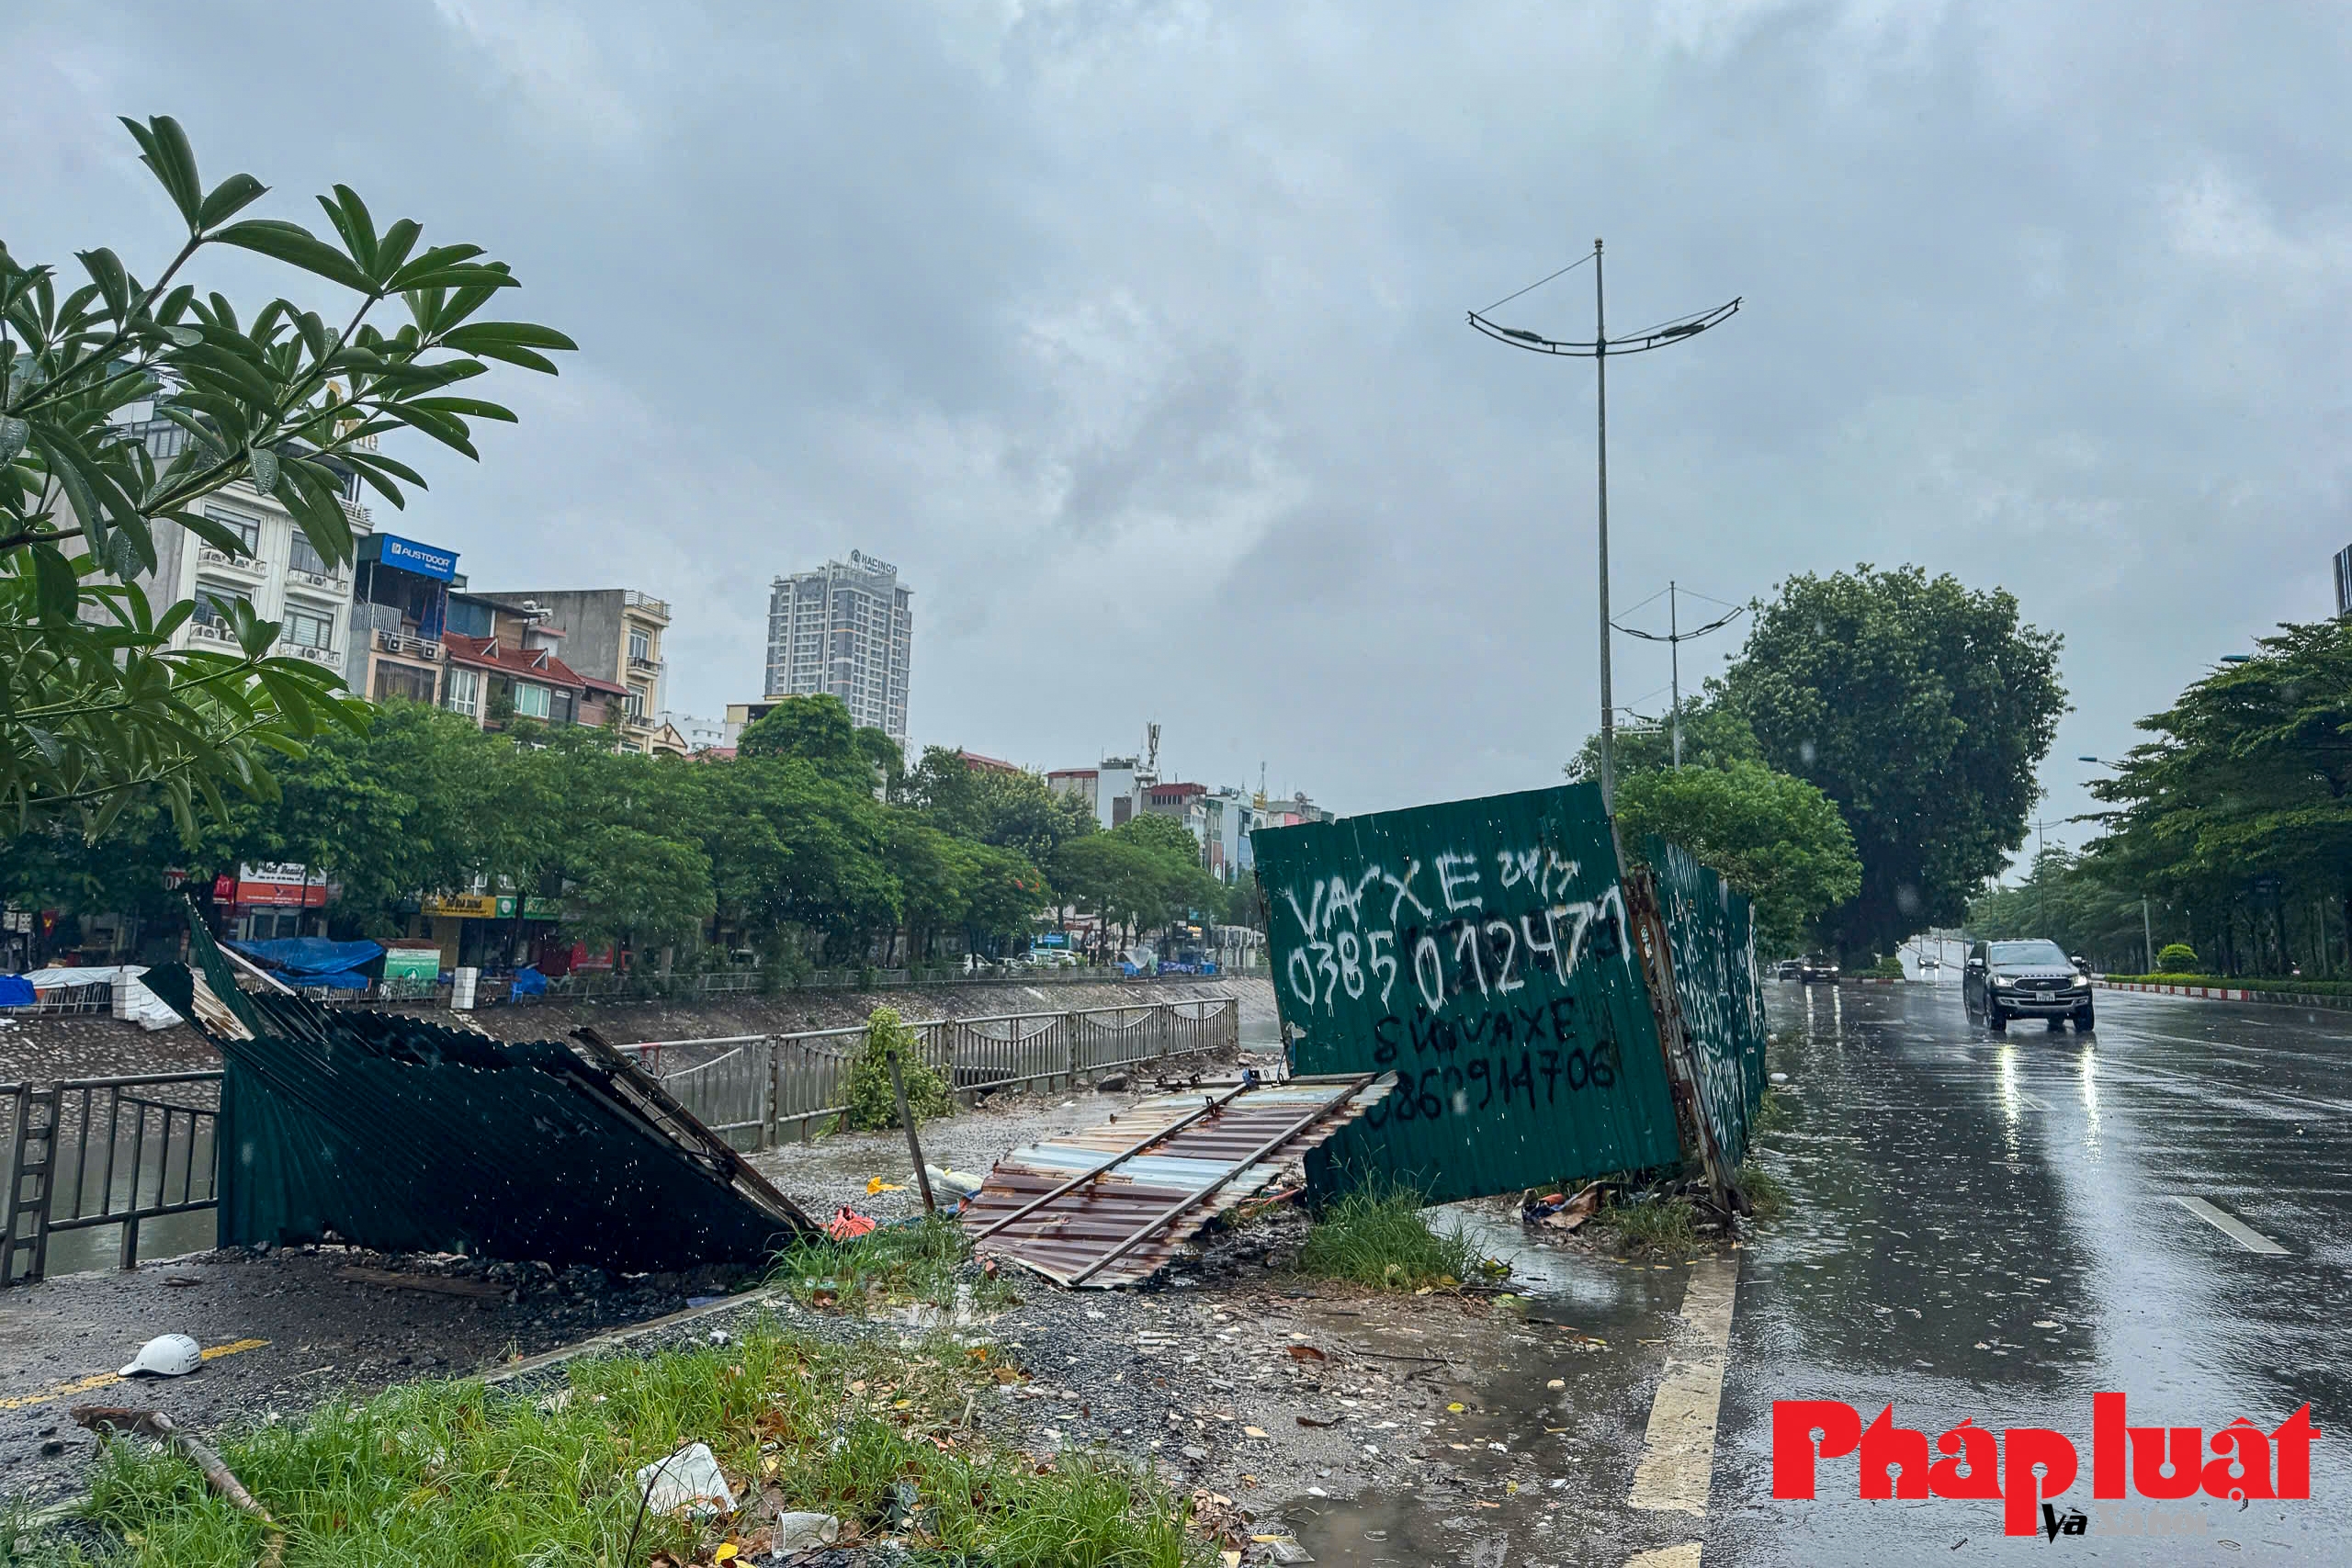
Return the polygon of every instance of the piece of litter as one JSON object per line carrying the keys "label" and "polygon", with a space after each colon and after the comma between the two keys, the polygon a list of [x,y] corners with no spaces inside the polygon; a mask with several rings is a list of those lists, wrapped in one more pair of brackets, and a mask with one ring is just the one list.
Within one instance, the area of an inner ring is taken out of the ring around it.
{"label": "piece of litter", "polygon": [[1549,1381],[1546,1385],[1547,1389],[1555,1390],[1565,1389],[1565,1380],[1556,1378]]}
{"label": "piece of litter", "polygon": [[905,1190],[905,1184],[888,1182],[878,1176],[869,1179],[865,1190],[869,1197],[882,1192]]}
{"label": "piece of litter", "polygon": [[668,1458],[644,1467],[635,1473],[649,1513],[665,1516],[684,1509],[697,1518],[734,1512],[737,1503],[708,1445],[697,1441],[683,1448]]}
{"label": "piece of litter", "polygon": [[1243,1429],[1247,1436],[1261,1438],[1265,1438],[1269,1435],[1265,1430],[1256,1426],[1245,1426]]}
{"label": "piece of litter", "polygon": [[818,1512],[787,1512],[778,1515],[772,1551],[780,1555],[811,1550],[833,1543],[838,1539],[839,1520],[834,1515]]}
{"label": "piece of litter", "polygon": [[1304,1344],[1294,1344],[1286,1347],[1288,1354],[1295,1359],[1322,1361],[1328,1360],[1328,1356],[1324,1351],[1311,1345]]}

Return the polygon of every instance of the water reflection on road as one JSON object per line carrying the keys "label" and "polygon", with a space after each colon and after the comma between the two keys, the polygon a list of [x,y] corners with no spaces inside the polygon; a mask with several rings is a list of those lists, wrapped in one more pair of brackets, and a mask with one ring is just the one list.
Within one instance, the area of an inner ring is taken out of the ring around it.
{"label": "water reflection on road", "polygon": [[[2337,1325],[2352,1276],[2343,1201],[2352,1160],[2352,1017],[2103,992],[2093,1034],[2015,1023],[2004,1034],[1969,1024],[1951,986],[1772,989],[1790,1123],[1766,1140],[1794,1207],[1747,1256],[1717,1463],[1707,1559],[1778,1563],[1991,1560],[2016,1550],[1989,1505],[1946,1500],[1865,1505],[1855,1499],[1851,1460],[1813,1504],[1771,1500],[1769,1416],[1773,1399],[1834,1398],[1934,1435],[1969,1416],[1980,1427],[2047,1427],[2072,1436],[2086,1468],[2071,1498],[2087,1509],[2091,1394],[2121,1390],[2136,1421],[2218,1427],[2242,1415],[2268,1429],[2309,1399],[2324,1428],[2352,1391]],[[2334,1509],[2352,1474],[2341,1444],[2315,1450],[2311,1505],[2193,1498],[2159,1508],[2183,1529],[2158,1541],[2094,1528],[2072,1554],[2110,1562],[2343,1561],[2345,1534]],[[2198,1196],[2287,1247],[2286,1257],[2257,1256],[2177,1201]]]}

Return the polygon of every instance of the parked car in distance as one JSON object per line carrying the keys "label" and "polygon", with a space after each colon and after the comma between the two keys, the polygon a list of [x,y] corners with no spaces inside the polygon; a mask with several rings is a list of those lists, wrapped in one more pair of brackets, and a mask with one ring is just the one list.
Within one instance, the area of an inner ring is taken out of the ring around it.
{"label": "parked car in distance", "polygon": [[1798,978],[1804,984],[1823,983],[1835,984],[1839,976],[1839,966],[1834,959],[1819,953],[1808,954],[1800,964]]}
{"label": "parked car in distance", "polygon": [[2036,1017],[2047,1020],[2052,1030],[2062,1029],[2070,1018],[2080,1033],[2095,1027],[2095,1009],[2089,975],[2052,941],[2035,939],[1978,942],[1971,947],[1963,974],[1963,1006],[1972,1021],[1982,1019],[1994,1031],[2003,1031],[2011,1018]]}
{"label": "parked car in distance", "polygon": [[1781,980],[1795,980],[1801,978],[1802,965],[1800,959],[1790,958],[1780,961],[1775,966],[1774,977]]}

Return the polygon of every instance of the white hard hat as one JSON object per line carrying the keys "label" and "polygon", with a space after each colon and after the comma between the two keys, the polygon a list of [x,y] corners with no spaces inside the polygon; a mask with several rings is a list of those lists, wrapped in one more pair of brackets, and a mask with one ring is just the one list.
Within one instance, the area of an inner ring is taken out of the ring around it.
{"label": "white hard hat", "polygon": [[142,1346],[130,1363],[119,1370],[120,1376],[148,1375],[175,1377],[187,1374],[199,1369],[202,1363],[201,1350],[196,1339],[182,1334],[167,1334],[152,1339]]}

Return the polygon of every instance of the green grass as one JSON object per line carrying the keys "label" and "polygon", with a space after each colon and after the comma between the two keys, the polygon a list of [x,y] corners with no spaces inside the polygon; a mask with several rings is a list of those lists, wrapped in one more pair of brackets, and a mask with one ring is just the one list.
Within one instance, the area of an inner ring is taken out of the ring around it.
{"label": "green grass", "polygon": [[1302,1248],[1298,1265],[1304,1273],[1389,1290],[1412,1291],[1424,1287],[1451,1288],[1474,1276],[1483,1262],[1477,1247],[1461,1229],[1435,1230],[1422,1215],[1423,1194],[1408,1187],[1374,1179],[1333,1201],[1317,1216]]}
{"label": "green grass", "polygon": [[976,1312],[993,1312],[1015,1303],[1018,1298],[1010,1282],[970,1267],[971,1247],[960,1224],[949,1215],[933,1215],[913,1224],[883,1226],[847,1243],[822,1238],[801,1242],[779,1255],[771,1273],[800,1303],[863,1314],[920,1303],[953,1311],[961,1300]]}
{"label": "green grass", "polygon": [[1758,1221],[1770,1221],[1785,1213],[1789,1206],[1789,1196],[1783,1184],[1768,1170],[1751,1162],[1743,1165],[1736,1178],[1736,1186],[1748,1203],[1752,1216]]}
{"label": "green grass", "polygon": [[[1022,1455],[993,1453],[962,1422],[968,1399],[1015,1373],[992,1362],[992,1352],[938,1338],[915,1347],[821,1344],[757,1320],[737,1342],[654,1356],[574,1361],[560,1397],[490,1389],[476,1382],[416,1382],[361,1402],[332,1403],[296,1421],[264,1420],[224,1434],[218,1444],[230,1467],[286,1529],[285,1568],[375,1568],[375,1564],[643,1567],[657,1549],[702,1563],[729,1533],[724,1523],[650,1518],[625,1558],[639,1504],[634,1472],[693,1441],[708,1442],[741,1495],[764,1485],[763,1518],[776,1505],[833,1512],[871,1538],[887,1532],[902,1485],[911,1483],[918,1510],[910,1543],[921,1555],[982,1560],[1013,1568],[1189,1568],[1209,1557],[1208,1544],[1188,1537],[1183,1508],[1146,1476],[1107,1461],[1069,1459],[1043,1471]],[[141,1568],[251,1568],[266,1545],[264,1527],[209,1495],[189,1462],[138,1443],[113,1442],[96,1464],[86,1515],[121,1542],[119,1562]]]}
{"label": "green grass", "polygon": [[1777,1088],[1768,1086],[1761,1096],[1750,1133],[1758,1134],[1782,1130],[1794,1122],[1796,1115],[1795,1102]]}
{"label": "green grass", "polygon": [[1688,1198],[1664,1196],[1642,1204],[1607,1204],[1594,1214],[1588,1225],[1611,1237],[1615,1245],[1628,1251],[1681,1258],[1708,1248],[1713,1243],[1698,1233],[1695,1208]]}

